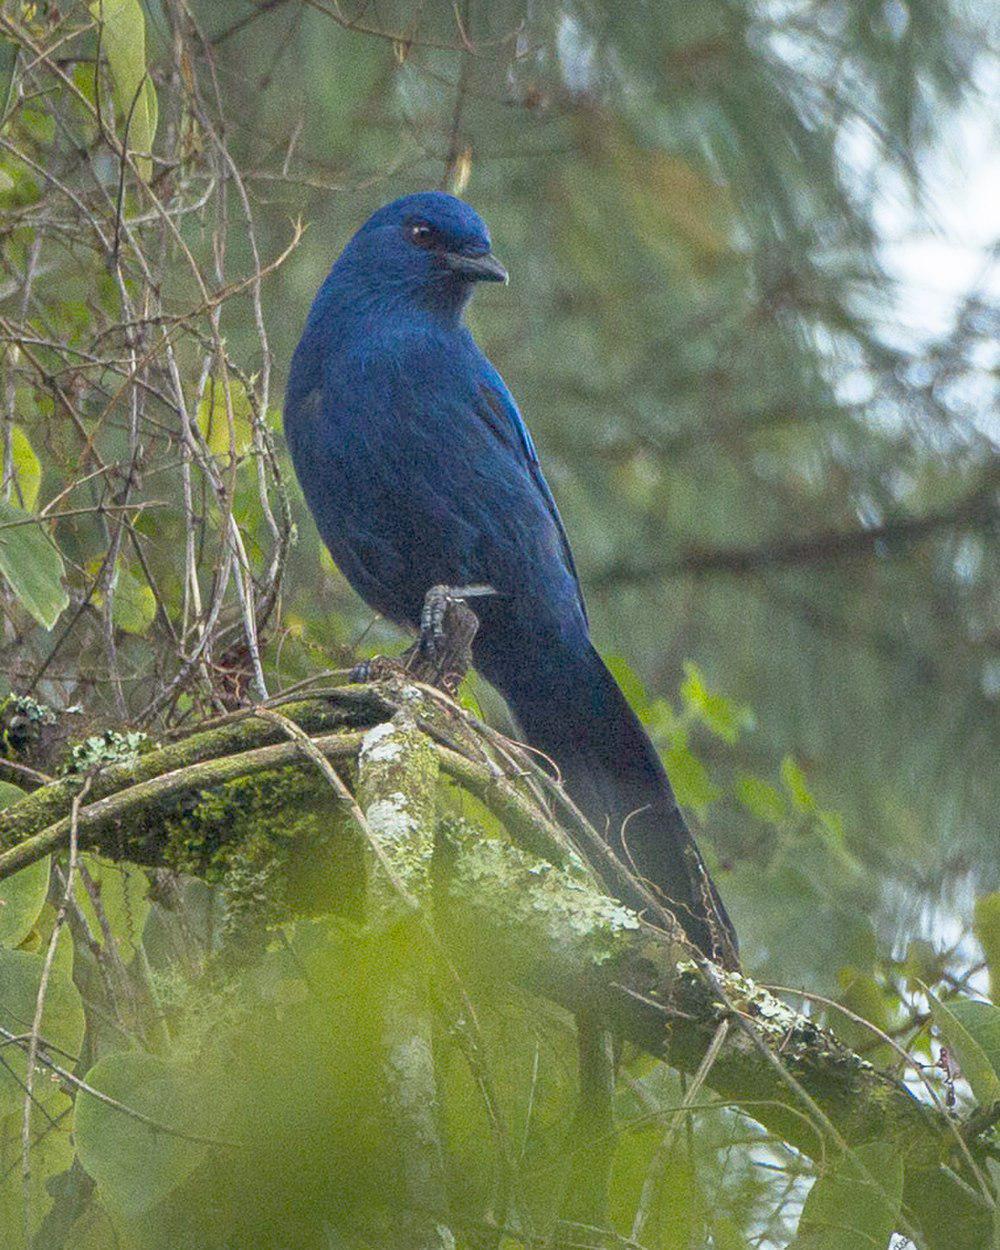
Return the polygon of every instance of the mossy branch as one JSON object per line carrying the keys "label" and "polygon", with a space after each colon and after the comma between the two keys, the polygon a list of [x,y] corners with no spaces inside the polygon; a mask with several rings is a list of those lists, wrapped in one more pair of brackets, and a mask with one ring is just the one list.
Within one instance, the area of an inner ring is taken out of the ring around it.
{"label": "mossy branch", "polygon": [[[90,790],[93,800],[80,810],[78,829],[81,846],[97,846],[114,857],[156,866],[165,863],[169,830],[162,818],[171,812],[171,800],[216,789],[231,781],[284,767],[308,772],[308,762],[274,722],[254,714],[251,709],[216,726],[121,763],[108,765],[93,777]],[[433,746],[443,772],[482,802],[518,841],[553,862],[564,863],[574,854],[570,841],[535,800],[500,772],[444,743],[440,732]],[[71,803],[81,784],[80,776],[69,776],[42,787],[0,813],[0,881],[68,843]],[[380,723],[397,711],[399,706],[370,687],[346,687],[323,699],[304,700],[282,706],[282,715],[311,735],[318,749],[329,759],[353,765],[367,728]],[[198,863],[188,863],[188,871],[197,871]],[[432,707],[430,714],[436,721],[440,714]]]}
{"label": "mossy branch", "polygon": [[[676,927],[663,928],[608,896],[578,857],[565,830],[553,821],[528,778],[506,776],[489,744],[456,709],[397,681],[282,705],[282,718],[248,711],[125,763],[109,765],[93,776],[87,804],[78,810],[78,840],[113,856],[213,875],[229,847],[237,851],[247,831],[225,806],[240,785],[252,788],[259,828],[284,838],[297,809],[340,801],[279,723],[285,717],[308,734],[313,748],[335,766],[351,804],[365,808],[368,826],[381,822],[382,846],[418,902],[431,901],[436,937],[463,974],[477,981],[498,976],[587,1016],[683,1071],[694,1072],[717,1039],[708,1085],[791,1144],[819,1161],[849,1145],[877,1139],[894,1141],[907,1161],[907,1206],[915,1226],[932,1229],[946,1189],[953,1223],[959,1210],[968,1228],[986,1227],[991,1213],[979,1200],[977,1160],[988,1146],[941,1109],[918,1101],[896,1078],[871,1066],[810,1021],[734,971],[701,966],[678,941]],[[0,878],[66,845],[68,813],[81,782],[72,776],[43,787],[0,814]],[[439,771],[485,805],[503,830],[490,837],[475,822],[448,815],[440,822],[429,865],[434,816],[425,782]],[[397,838],[381,791],[391,782],[408,811],[424,813]],[[380,758],[381,729],[405,704],[408,723],[391,734],[392,756]],[[361,785],[354,782],[362,752]]]}

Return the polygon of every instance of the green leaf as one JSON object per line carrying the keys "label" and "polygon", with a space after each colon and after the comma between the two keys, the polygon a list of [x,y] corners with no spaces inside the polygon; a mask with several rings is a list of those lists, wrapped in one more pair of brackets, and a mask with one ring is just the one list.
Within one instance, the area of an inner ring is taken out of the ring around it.
{"label": "green leaf", "polygon": [[777,789],[758,777],[744,773],[738,779],[735,785],[735,793],[738,800],[758,819],[768,824],[777,825],[783,821],[787,813],[787,804],[785,798]]}
{"label": "green leaf", "polygon": [[[45,956],[20,950],[0,949],[0,1023],[6,1030],[21,1035],[31,1031]],[[46,1042],[72,1057],[76,1055],[83,1038],[85,1022],[82,1002],[68,969],[59,961],[52,968],[45,996],[40,1035]],[[19,1048],[7,1047],[4,1052],[6,1066],[0,1064],[0,1118],[22,1106],[25,1072],[25,1054]],[[44,1073],[35,1081],[38,1101],[47,1102],[53,1097],[66,1098],[59,1088]],[[66,1063],[72,1067],[72,1058]]]}
{"label": "green leaf", "polygon": [[[111,1215],[96,1201],[92,1201],[72,1224],[64,1244],[76,1250],[106,1250],[112,1245],[130,1246],[130,1250],[134,1250],[134,1242],[122,1242],[120,1229],[116,1227]],[[89,1187],[89,1178],[85,1178]]]}
{"label": "green leaf", "polygon": [[694,663],[686,662],[684,666],[685,678],[680,687],[680,692],[686,707],[714,734],[730,744],[736,743],[742,730],[752,727],[755,718],[749,708],[737,704],[721,695],[709,691],[699,668]]}
{"label": "green leaf", "polygon": [[680,804],[694,809],[702,817],[709,805],[719,797],[721,791],[712,783],[705,765],[693,754],[682,739],[677,739],[663,757],[664,764]]}
{"label": "green leaf", "polygon": [[50,858],[46,857],[0,882],[0,947],[16,948],[31,932],[44,905],[48,889],[50,868]]}
{"label": "green leaf", "polygon": [[[0,882],[0,946],[19,946],[31,932],[45,905],[45,897],[49,890],[49,855]],[[23,798],[25,791],[7,781],[0,781],[0,811]]]}
{"label": "green leaf", "polygon": [[[91,0],[90,13],[101,22],[101,43],[110,68],[119,133],[124,137],[127,127],[127,141],[129,152],[151,153],[156,128],[158,111],[155,89],[146,72],[146,30],[144,13],[139,0]],[[148,156],[138,156],[135,163],[141,175],[147,182],[152,175],[152,162]]]}
{"label": "green leaf", "polygon": [[990,976],[991,996],[995,1002],[1000,1001],[1000,892],[995,892],[979,898],[976,902],[974,912],[974,933],[984,952]]}
{"label": "green leaf", "polygon": [[[142,636],[146,633],[155,618],[157,608],[155,596],[140,568],[135,568],[124,562],[120,562],[115,571],[114,594],[112,615],[115,626],[124,631]],[[87,571],[96,577],[100,574],[101,560],[95,559],[87,564]],[[94,590],[91,601],[99,607],[105,603],[105,596],[102,590]]]}
{"label": "green leaf", "polygon": [[1000,1083],[1000,1007],[984,1001],[972,999],[961,999],[948,1002],[948,1008],[952,1016],[958,1020],[982,1050],[990,1064],[997,1079]]}
{"label": "green leaf", "polygon": [[0,572],[15,594],[35,620],[47,629],[51,629],[70,600],[62,584],[64,568],[61,556],[42,527],[41,520],[7,502],[0,501]]}
{"label": "green leaf", "polygon": [[[58,1186],[60,1177],[72,1164],[74,1150],[68,1123],[47,1124],[40,1115],[37,1119],[46,1125],[43,1132],[37,1124],[31,1149],[28,1214],[30,1230],[35,1234],[52,1205],[53,1186]],[[21,1115],[9,1116],[0,1126],[0,1229],[4,1230],[3,1243],[5,1250],[14,1250],[25,1245],[13,1231],[23,1229],[25,1216],[24,1180],[21,1167]],[[31,1244],[37,1246],[42,1242],[36,1237]],[[78,1250],[77,1243],[68,1241],[74,1248]],[[46,1237],[44,1245],[53,1244]]]}
{"label": "green leaf", "polygon": [[873,1142],[859,1146],[838,1159],[814,1184],[803,1207],[797,1235],[788,1250],[885,1250],[896,1227],[902,1204],[904,1169],[898,1146],[885,1142]]}
{"label": "green leaf", "polygon": [[[91,854],[82,854],[80,859],[95,887],[104,916],[114,936],[121,954],[126,961],[131,958],[141,937],[150,908],[148,897],[149,879],[141,867],[121,862],[113,862]],[[102,928],[90,894],[82,879],[78,877],[75,887],[75,897],[94,934],[101,937]]]}
{"label": "green leaf", "polygon": [[[873,977],[849,965],[839,969],[838,980],[843,989],[838,1000],[843,1006],[884,1033],[890,1033],[893,1023],[893,1009],[896,999]],[[871,1050],[877,1039],[873,1032],[862,1025],[839,1013],[833,1013],[833,1022],[836,1033],[847,1045],[855,1049],[868,1048],[867,1054],[871,1059]]]}
{"label": "green leaf", "polygon": [[902,964],[902,969],[910,989],[922,992],[925,986],[935,984],[943,976],[948,958],[930,942],[922,938],[914,938],[909,943]]}
{"label": "green leaf", "polygon": [[1000,1008],[992,1004],[970,999],[955,1000],[945,1004],[928,991],[934,1020],[943,1039],[957,1059],[962,1073],[978,1102],[985,1106],[1000,1100]]}
{"label": "green leaf", "polygon": [[115,594],[112,614],[115,625],[126,632],[141,635],[146,633],[156,616],[156,601],[154,593],[146,581],[137,573],[127,567],[120,571],[115,589]]}
{"label": "green leaf", "polygon": [[[57,916],[57,911],[47,900],[31,932],[18,949],[36,955],[45,955]],[[62,923],[60,927],[53,959],[52,968],[67,977],[73,977],[76,954],[72,934],[68,925]]]}
{"label": "green leaf", "polygon": [[27,792],[21,789],[20,787],[8,782],[0,781],[0,811],[14,803],[25,797]]}
{"label": "green leaf", "polygon": [[843,845],[845,841],[845,835],[843,818],[840,812],[827,809],[817,809],[816,816],[821,826],[826,832],[839,845]]}
{"label": "green leaf", "polygon": [[[46,857],[0,882],[0,947],[16,947],[28,936],[43,908],[48,888],[50,865],[50,857]],[[24,797],[24,792],[19,787],[0,781],[0,810]]]}
{"label": "green leaf", "polygon": [[[995,1202],[993,1208],[992,1250],[1000,1250],[1000,1202]],[[1000,1194],[1000,1164],[996,1159],[986,1159],[986,1164],[992,1183],[994,1194]]]}
{"label": "green leaf", "polygon": [[107,1104],[84,1091],[78,1093],[74,1116],[74,1136],[81,1165],[98,1182],[105,1200],[127,1217],[135,1218],[150,1209],[201,1165],[207,1146],[175,1134],[205,1134],[208,1102],[203,1084],[192,1073],[143,1052],[121,1052],[108,1055],[92,1068],[85,1079],[90,1086],[175,1132],[165,1132],[128,1115],[125,1111]]}
{"label": "green leaf", "polygon": [[237,378],[230,379],[229,392],[232,411],[232,432],[230,428],[224,383],[219,379],[209,379],[205,394],[198,406],[196,419],[199,428],[213,454],[221,458],[228,458],[232,455],[241,456],[251,447],[253,439],[252,409],[244,388]]}
{"label": "green leaf", "polygon": [[[702,1197],[690,1154],[675,1146],[669,1153],[660,1169],[655,1195],[646,1212],[647,1222],[640,1242],[645,1246],[678,1248],[705,1244],[698,1235],[701,1231],[700,1209]],[[631,1224],[650,1166],[663,1140],[663,1127],[661,1121],[654,1120],[641,1128],[635,1127],[621,1134],[615,1150],[609,1197],[609,1215],[612,1226],[627,1228]],[[578,1245],[592,1245],[596,1242],[580,1236]]]}
{"label": "green leaf", "polygon": [[27,436],[21,426],[14,426],[12,430],[12,447],[13,461],[20,502],[25,509],[32,510],[36,504],[41,481],[41,465]]}
{"label": "green leaf", "polygon": [[631,707],[643,724],[647,724],[652,714],[652,707],[650,699],[640,678],[624,657],[616,655],[604,656],[604,661],[626,698]]}
{"label": "green leaf", "polygon": [[716,1250],[749,1250],[750,1244],[735,1220],[727,1217],[721,1217],[714,1220],[712,1224],[713,1244]]}
{"label": "green leaf", "polygon": [[158,127],[158,99],[155,87],[151,78],[147,75],[143,85],[147,112],[150,138],[150,149]]}
{"label": "green leaf", "polygon": [[816,807],[816,802],[809,789],[807,781],[804,773],[791,756],[786,756],[782,761],[780,770],[782,780],[795,806],[801,811],[813,811]]}

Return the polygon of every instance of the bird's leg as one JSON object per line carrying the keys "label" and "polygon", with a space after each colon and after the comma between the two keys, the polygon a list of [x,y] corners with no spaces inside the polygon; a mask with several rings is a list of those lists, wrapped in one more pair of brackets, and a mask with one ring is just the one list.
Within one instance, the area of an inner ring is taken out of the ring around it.
{"label": "bird's leg", "polygon": [[471,645],[479,626],[478,616],[466,603],[466,599],[496,594],[492,587],[482,584],[457,586],[436,585],[427,592],[422,610],[420,637],[408,654],[408,668],[413,675],[454,695],[471,664]]}
{"label": "bird's leg", "polygon": [[465,601],[470,598],[496,594],[492,587],[480,583],[461,586],[434,585],[426,594],[421,614],[419,638],[397,659],[379,656],[360,663],[352,669],[351,680],[360,682],[371,681],[405,674],[440,688],[453,697],[471,664],[471,645],[479,626],[478,617]]}
{"label": "bird's leg", "polygon": [[447,636],[446,623],[450,608],[470,598],[493,595],[497,592],[490,586],[482,583],[458,586],[436,585],[430,588],[426,594],[421,615],[419,647],[422,653],[433,660],[446,646]]}

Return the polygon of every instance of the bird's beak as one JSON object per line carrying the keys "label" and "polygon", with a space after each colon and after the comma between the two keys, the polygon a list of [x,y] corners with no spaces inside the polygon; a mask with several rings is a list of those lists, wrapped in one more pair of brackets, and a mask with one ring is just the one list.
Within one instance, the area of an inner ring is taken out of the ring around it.
{"label": "bird's beak", "polygon": [[445,252],[443,258],[444,262],[448,268],[463,278],[470,281],[498,281],[506,284],[509,279],[508,271],[492,253],[477,254],[456,252]]}

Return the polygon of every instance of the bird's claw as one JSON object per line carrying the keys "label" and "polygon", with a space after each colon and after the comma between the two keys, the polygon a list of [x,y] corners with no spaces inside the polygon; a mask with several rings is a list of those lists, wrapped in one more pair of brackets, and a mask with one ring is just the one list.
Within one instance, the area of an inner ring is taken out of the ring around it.
{"label": "bird's claw", "polygon": [[350,681],[360,683],[412,678],[437,686],[454,697],[472,661],[471,645],[478,627],[478,618],[464,600],[496,594],[495,590],[484,583],[458,586],[436,585],[427,592],[421,613],[419,638],[398,660],[383,656],[376,656],[358,663],[350,671]]}
{"label": "bird's claw", "polygon": [[387,656],[377,655],[368,659],[361,661],[352,667],[349,674],[349,682],[363,684],[408,676],[408,666],[406,662]]}
{"label": "bird's claw", "polygon": [[363,684],[371,681],[372,671],[372,665],[370,660],[362,660],[353,666],[350,670],[348,679],[350,683]]}
{"label": "bird's claw", "polygon": [[493,595],[497,593],[491,586],[484,584],[474,584],[455,586],[440,584],[432,587],[426,593],[421,614],[419,650],[422,654],[432,660],[436,658],[445,640],[445,619],[449,606],[470,598]]}

